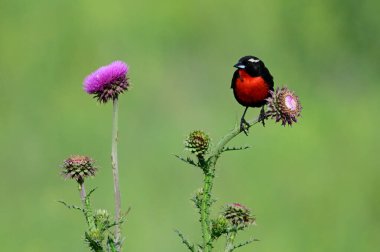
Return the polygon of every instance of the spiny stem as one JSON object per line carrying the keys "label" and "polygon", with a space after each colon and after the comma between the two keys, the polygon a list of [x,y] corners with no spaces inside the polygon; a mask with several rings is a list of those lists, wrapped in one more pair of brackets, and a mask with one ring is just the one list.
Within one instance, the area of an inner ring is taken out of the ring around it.
{"label": "spiny stem", "polygon": [[96,228],[94,216],[92,210],[90,201],[90,197],[94,189],[93,189],[85,196],[84,209],[84,213],[89,229],[89,230],[93,230]]}
{"label": "spiny stem", "polygon": [[[225,146],[231,140],[242,132],[239,125],[236,125],[235,128],[221,139],[216,146],[212,151],[210,155],[211,156],[210,159],[212,165],[215,166],[215,164],[221,153],[222,153]],[[259,121],[260,117],[257,118],[252,121],[248,122],[249,126],[247,127],[249,128],[256,124]]]}
{"label": "spiny stem", "polygon": [[[234,129],[229,133],[222,138],[216,146],[211,152],[210,157],[207,161],[200,162],[205,176],[204,178],[203,195],[200,208],[201,218],[200,220],[201,224],[203,240],[203,252],[210,252],[212,249],[212,241],[211,236],[210,217],[211,195],[213,184],[213,180],[215,176],[215,167],[217,161],[224,149],[226,144],[242,132],[240,126],[236,125]],[[248,128],[252,126],[258,122],[260,117],[248,123]]]}
{"label": "spiny stem", "polygon": [[[117,154],[118,132],[118,100],[116,97],[113,101],[113,114],[112,121],[113,119],[112,132],[112,154],[111,154],[114,185],[115,208],[115,222],[119,223],[121,213],[121,206],[120,193],[119,182],[118,159]],[[115,239],[117,246],[117,251],[121,251],[120,244],[120,239],[121,233],[119,224],[115,225]]]}
{"label": "spiny stem", "polygon": [[81,200],[83,205],[83,207],[85,207],[86,195],[85,186],[84,188],[84,183],[79,183],[79,187]]}
{"label": "spiny stem", "polygon": [[211,194],[213,183],[214,173],[214,169],[204,169],[205,173],[203,191],[203,196],[201,202],[200,210],[201,218],[200,220],[201,224],[203,240],[203,252],[207,252],[211,251],[212,247],[211,233],[210,222],[210,217],[209,219],[210,214],[211,198]]}
{"label": "spiny stem", "polygon": [[236,236],[236,232],[231,232],[233,233],[228,233],[227,238],[225,250],[225,252],[230,252],[234,250],[235,248],[234,243],[233,245],[234,241],[234,240]]}

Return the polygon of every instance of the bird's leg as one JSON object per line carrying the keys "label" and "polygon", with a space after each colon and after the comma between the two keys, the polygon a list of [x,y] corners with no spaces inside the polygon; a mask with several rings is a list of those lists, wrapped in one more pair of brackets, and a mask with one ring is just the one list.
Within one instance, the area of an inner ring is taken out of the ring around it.
{"label": "bird's leg", "polygon": [[265,128],[265,124],[266,114],[264,108],[264,106],[261,107],[263,108],[261,108],[259,117],[258,122],[260,122],[260,120]]}
{"label": "bird's leg", "polygon": [[241,118],[240,125],[240,132],[244,132],[244,134],[248,135],[248,131],[249,123],[244,119],[246,118],[244,118],[247,111],[248,107],[246,107]]}

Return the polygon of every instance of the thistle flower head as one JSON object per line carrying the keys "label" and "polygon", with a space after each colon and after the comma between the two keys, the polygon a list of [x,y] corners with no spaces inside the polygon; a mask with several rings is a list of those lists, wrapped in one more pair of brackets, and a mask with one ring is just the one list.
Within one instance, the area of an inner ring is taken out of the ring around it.
{"label": "thistle flower head", "polygon": [[129,84],[126,75],[128,71],[128,67],[127,64],[121,61],[116,61],[108,65],[103,66],[98,69],[86,77],[84,81],[84,90],[90,94],[94,94],[98,101],[105,103],[110,100],[117,99],[118,95],[122,93],[129,88]]}
{"label": "thistle flower head", "polygon": [[297,118],[301,115],[302,107],[300,103],[297,95],[286,87],[281,87],[283,88],[278,88],[274,91],[275,92],[271,91],[271,97],[267,98],[268,106],[268,110],[265,115],[272,118],[275,118],[276,122],[282,121],[281,122],[284,127],[286,124],[291,125],[296,122],[297,122]]}
{"label": "thistle flower head", "polygon": [[191,132],[190,134],[185,141],[185,146],[187,150],[194,154],[204,156],[202,155],[206,154],[210,146],[210,140],[209,136],[202,131],[198,130]]}
{"label": "thistle flower head", "polygon": [[226,205],[223,212],[223,215],[232,225],[237,226],[247,226],[255,223],[255,219],[251,214],[250,210],[244,206],[238,203],[232,203]]}
{"label": "thistle flower head", "polygon": [[87,177],[94,176],[97,170],[97,169],[94,165],[94,161],[90,158],[86,156],[74,155],[65,160],[64,161],[62,168],[63,168],[62,175],[66,178],[70,178],[76,180],[79,184],[83,183],[85,178]]}

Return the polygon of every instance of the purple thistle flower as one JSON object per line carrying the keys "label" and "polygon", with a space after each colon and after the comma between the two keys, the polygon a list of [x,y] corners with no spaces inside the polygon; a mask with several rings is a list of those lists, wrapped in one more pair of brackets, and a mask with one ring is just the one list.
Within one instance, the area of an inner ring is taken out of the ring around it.
{"label": "purple thistle flower", "polygon": [[278,88],[274,91],[275,92],[271,91],[271,97],[267,98],[268,106],[268,110],[265,115],[272,118],[276,120],[276,122],[281,122],[283,126],[287,125],[291,125],[297,122],[297,118],[301,116],[302,107],[300,103],[299,98],[294,92],[290,90],[286,87],[281,87],[283,88]]}
{"label": "purple thistle flower", "polygon": [[127,64],[121,61],[115,61],[108,65],[101,67],[86,77],[84,81],[84,90],[90,94],[94,94],[98,101],[105,103],[111,99],[113,100],[118,98],[118,95],[122,93],[129,88],[128,78],[126,76],[128,69]]}

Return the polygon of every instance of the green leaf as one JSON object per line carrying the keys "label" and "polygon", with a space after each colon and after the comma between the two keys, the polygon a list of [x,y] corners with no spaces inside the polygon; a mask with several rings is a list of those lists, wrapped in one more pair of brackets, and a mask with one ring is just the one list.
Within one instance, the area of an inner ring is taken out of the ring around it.
{"label": "green leaf", "polygon": [[79,210],[83,212],[84,210],[84,209],[75,205],[69,205],[65,202],[63,201],[59,201],[57,202],[61,203],[68,208],[71,209]]}
{"label": "green leaf", "polygon": [[242,146],[238,147],[224,147],[222,150],[222,152],[230,151],[241,150],[245,150],[251,147],[249,146]]}
{"label": "green leaf", "polygon": [[195,252],[196,252],[194,245],[186,239],[182,233],[178,230],[175,230],[175,231],[181,239],[182,241],[187,247],[190,251]]}
{"label": "green leaf", "polygon": [[198,167],[200,167],[199,164],[198,165],[195,161],[188,157],[186,158],[182,157],[178,155],[175,155],[175,157],[176,157],[184,162],[185,162],[191,165]]}
{"label": "green leaf", "polygon": [[94,188],[90,190],[88,194],[87,192],[86,199],[89,199],[91,195],[97,188]]}
{"label": "green leaf", "polygon": [[107,244],[109,249],[109,251],[113,252],[117,252],[117,250],[114,240],[113,241],[112,237],[108,236],[107,240]]}
{"label": "green leaf", "polygon": [[238,248],[242,247],[251,243],[255,241],[259,241],[258,239],[252,238],[251,239],[239,244],[238,244],[233,247],[233,251],[234,250]]}

